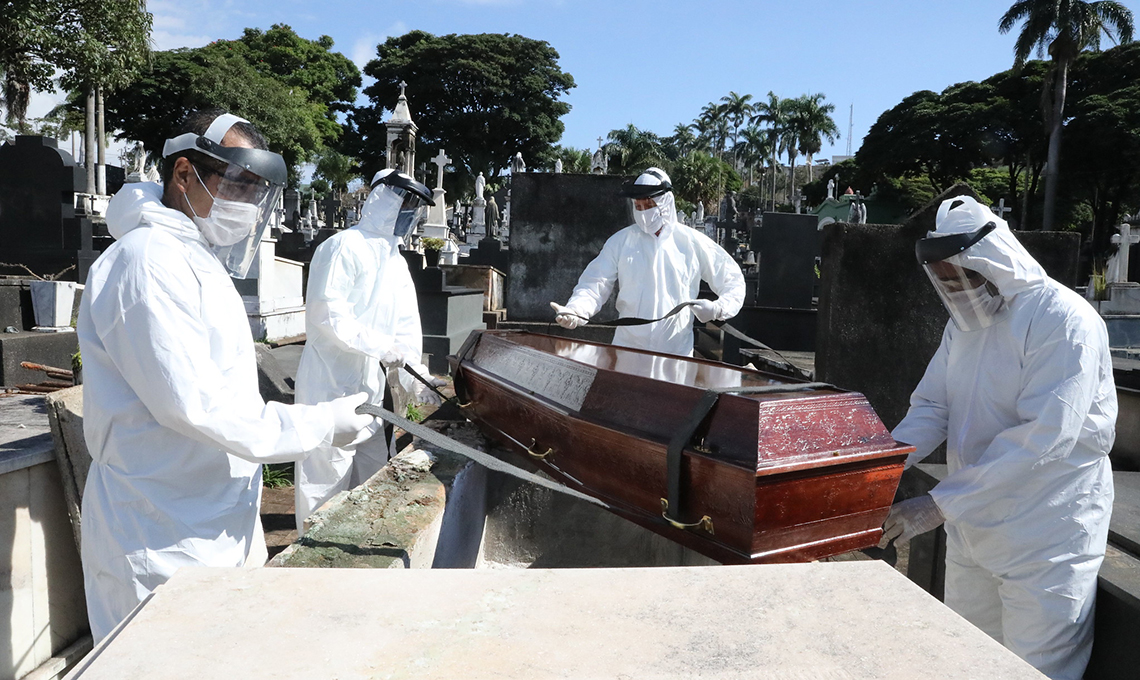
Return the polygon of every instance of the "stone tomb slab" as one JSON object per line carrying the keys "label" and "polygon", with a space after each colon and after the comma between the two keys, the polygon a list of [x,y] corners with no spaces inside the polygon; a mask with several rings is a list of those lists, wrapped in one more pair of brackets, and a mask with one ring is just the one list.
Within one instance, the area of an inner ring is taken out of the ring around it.
{"label": "stone tomb slab", "polygon": [[806,309],[811,308],[814,288],[817,280],[815,270],[816,259],[820,254],[822,235],[818,228],[818,216],[810,215],[768,212],[763,215],[763,226],[757,230],[755,245],[759,253],[759,277],[756,305],[763,307]]}
{"label": "stone tomb slab", "polygon": [[70,677],[78,680],[184,678],[418,678],[841,678],[1043,678],[1039,673],[880,561],[757,566],[636,569],[490,570],[182,569],[149,600]]}

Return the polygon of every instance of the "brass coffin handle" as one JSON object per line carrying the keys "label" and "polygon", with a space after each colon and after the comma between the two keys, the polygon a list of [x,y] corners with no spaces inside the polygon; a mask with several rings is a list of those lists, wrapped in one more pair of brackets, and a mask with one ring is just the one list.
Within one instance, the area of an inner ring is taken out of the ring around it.
{"label": "brass coffin handle", "polygon": [[715,535],[713,521],[709,515],[705,515],[698,521],[694,523],[686,523],[680,522],[668,516],[668,510],[669,504],[667,499],[661,497],[662,516],[672,527],[684,530],[695,528],[699,528],[705,530],[711,535]]}
{"label": "brass coffin handle", "polygon": [[555,452],[552,448],[548,448],[545,453],[539,453],[535,451],[536,439],[532,438],[530,446],[527,447],[526,452],[528,454],[535,459],[542,460]]}

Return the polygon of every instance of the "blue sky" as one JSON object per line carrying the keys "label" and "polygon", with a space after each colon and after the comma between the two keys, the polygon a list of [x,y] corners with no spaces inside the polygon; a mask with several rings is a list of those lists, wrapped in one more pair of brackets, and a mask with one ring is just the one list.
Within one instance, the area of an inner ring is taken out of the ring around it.
{"label": "blue sky", "polygon": [[[668,0],[417,0],[413,2],[326,0],[150,0],[147,5],[155,17],[153,40],[157,49],[199,46],[217,38],[235,39],[244,28],[286,23],[307,39],[330,34],[339,50],[362,67],[385,38],[418,28],[432,33],[515,33],[549,42],[559,52],[561,68],[574,76],[577,86],[565,98],[574,108],[565,118],[564,144],[577,147],[596,147],[596,138],[627,124],[668,135],[678,122],[690,123],[704,105],[734,90],[761,98],[770,90],[783,98],[821,91],[836,107],[835,118],[843,137],[819,156],[846,153],[849,107],[854,104],[852,148],[856,150],[871,124],[883,112],[917,89],[940,90],[956,82],[981,79],[1012,66],[1014,35],[999,35],[996,24],[1012,1],[960,0],[956,2],[881,0],[729,1],[684,2]],[[31,114],[38,115],[51,97],[40,97]],[[1140,0],[1128,0],[1124,4],[1140,15]],[[415,92],[408,92],[414,117]]]}

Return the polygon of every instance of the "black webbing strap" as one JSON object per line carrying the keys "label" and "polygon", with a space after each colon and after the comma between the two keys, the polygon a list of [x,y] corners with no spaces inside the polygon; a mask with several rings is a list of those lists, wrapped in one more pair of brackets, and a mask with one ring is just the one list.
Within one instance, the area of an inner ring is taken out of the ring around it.
{"label": "black webbing strap", "polygon": [[776,350],[757,340],[745,334],[725,321],[714,321],[713,324],[728,334],[744,343],[765,351],[771,352],[777,356],[790,369],[796,374],[808,378],[808,374],[790,361]]}
{"label": "black webbing strap", "polygon": [[755,386],[738,386],[713,388],[705,391],[684,422],[670,440],[667,451],[667,504],[663,513],[666,519],[677,524],[685,523],[680,517],[681,503],[680,495],[681,485],[681,466],[683,450],[690,442],[695,433],[716,404],[722,394],[761,394],[795,392],[825,388],[838,389],[828,383],[812,382]]}
{"label": "black webbing strap", "polygon": [[459,406],[458,399],[458,395],[454,397],[446,397],[438,388],[412,368],[406,364],[401,367],[414,378],[427,387],[438,396],[440,397],[443,403],[451,404],[455,406]]}
{"label": "black webbing strap", "polygon": [[[679,304],[662,317],[654,319],[648,319],[637,317],[624,317],[606,321],[594,321],[595,325],[623,327],[647,325],[664,320],[676,315],[686,308],[698,303],[695,301],[688,301]],[[569,312],[568,314],[589,321],[588,317],[583,316]]]}
{"label": "black webbing strap", "polygon": [[680,481],[682,453],[696,431],[718,400],[721,392],[713,390],[706,390],[681,427],[671,438],[667,451],[667,496],[668,506],[664,510],[667,519],[676,522],[682,522],[679,516],[681,506],[680,497]]}
{"label": "black webbing strap", "polygon": [[356,409],[356,413],[371,415],[399,427],[415,436],[427,441],[444,450],[467,458],[488,469],[507,474],[525,481],[577,498],[606,509],[611,508],[605,502],[557,482],[522,469],[484,452],[475,449],[420,424],[414,423],[374,404],[364,404]]}

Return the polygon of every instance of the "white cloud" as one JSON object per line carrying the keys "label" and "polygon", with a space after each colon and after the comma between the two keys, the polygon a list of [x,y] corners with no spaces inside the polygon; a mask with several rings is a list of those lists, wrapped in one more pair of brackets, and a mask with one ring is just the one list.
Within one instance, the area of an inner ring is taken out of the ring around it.
{"label": "white cloud", "polygon": [[402,35],[408,32],[408,25],[402,21],[396,21],[382,33],[368,32],[357,38],[353,45],[350,57],[357,67],[362,69],[370,61],[376,57],[376,46],[389,37]]}

